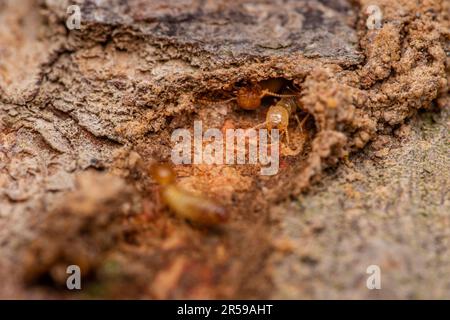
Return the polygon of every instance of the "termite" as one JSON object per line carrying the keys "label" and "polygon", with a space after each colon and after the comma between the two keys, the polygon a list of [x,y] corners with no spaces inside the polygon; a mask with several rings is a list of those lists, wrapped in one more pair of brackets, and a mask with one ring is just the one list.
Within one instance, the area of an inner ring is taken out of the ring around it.
{"label": "termite", "polygon": [[269,132],[273,129],[278,129],[280,132],[280,137],[285,134],[288,147],[290,143],[289,134],[288,130],[290,117],[293,115],[297,122],[300,128],[302,129],[304,124],[307,120],[309,116],[308,113],[301,122],[298,117],[295,113],[300,107],[299,101],[297,96],[282,97],[275,105],[270,106],[266,114],[266,120],[262,123],[252,128],[254,129],[266,126]]}
{"label": "termite", "polygon": [[215,225],[226,222],[229,217],[229,215],[225,208],[218,204],[214,201],[205,197],[193,194],[179,187],[176,183],[176,175],[172,167],[167,164],[152,164],[149,170],[151,177],[162,187],[160,192],[163,203],[169,207],[179,218],[185,219],[197,224],[207,226]]}
{"label": "termite", "polygon": [[287,94],[277,94],[283,86],[285,82],[285,80],[281,78],[273,78],[271,79],[263,80],[258,83],[239,89],[236,94],[236,100],[239,107],[245,110],[256,110],[261,106],[261,102],[264,97],[271,96],[280,98],[287,97],[293,97],[293,95]]}
{"label": "termite", "polygon": [[240,88],[235,92],[235,97],[229,99],[221,102],[222,103],[231,101],[236,100],[238,107],[245,110],[254,110],[258,109],[261,105],[262,99],[268,96],[276,97],[280,98],[287,97],[291,97],[294,95],[286,94],[277,94],[285,84],[286,80],[282,78],[270,78],[272,79],[263,80],[257,83],[254,83],[246,87]]}

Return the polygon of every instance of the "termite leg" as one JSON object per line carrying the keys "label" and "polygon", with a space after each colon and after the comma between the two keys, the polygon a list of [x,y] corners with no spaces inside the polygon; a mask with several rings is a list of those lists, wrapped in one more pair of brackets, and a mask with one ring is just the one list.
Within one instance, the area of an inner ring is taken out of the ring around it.
{"label": "termite leg", "polygon": [[295,90],[299,92],[300,90],[301,92],[301,88],[297,86],[293,81],[292,84],[292,85]]}
{"label": "termite leg", "polygon": [[300,125],[301,127],[301,123],[297,114],[294,114],[294,117],[299,127]]}
{"label": "termite leg", "polygon": [[[303,131],[303,127],[306,122],[308,119],[310,115],[309,112],[302,120],[299,124],[301,131],[302,133]],[[298,117],[297,118],[298,120]]]}
{"label": "termite leg", "polygon": [[286,136],[287,144],[290,149],[290,142],[288,129],[286,128],[285,132]]}

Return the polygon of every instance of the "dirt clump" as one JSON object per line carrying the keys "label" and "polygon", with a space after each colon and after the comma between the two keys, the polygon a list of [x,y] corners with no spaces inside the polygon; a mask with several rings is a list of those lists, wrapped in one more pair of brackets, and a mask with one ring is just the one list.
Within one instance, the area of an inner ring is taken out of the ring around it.
{"label": "dirt clump", "polygon": [[133,203],[133,190],[129,187],[119,178],[107,174],[87,171],[77,176],[75,190],[62,197],[54,210],[32,222],[35,234],[27,247],[23,257],[24,281],[30,284],[42,283],[44,281],[52,281],[59,286],[65,286],[67,275],[66,270],[68,265],[76,265],[80,267],[84,277],[95,276],[96,269],[109,251],[126,238],[127,233],[131,233],[131,228],[127,227],[127,219],[137,212],[136,203]]}

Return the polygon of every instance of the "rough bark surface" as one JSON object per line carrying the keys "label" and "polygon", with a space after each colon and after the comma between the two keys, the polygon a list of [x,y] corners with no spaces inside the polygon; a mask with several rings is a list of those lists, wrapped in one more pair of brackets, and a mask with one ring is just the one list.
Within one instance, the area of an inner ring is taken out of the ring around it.
{"label": "rough bark surface", "polygon": [[[324,0],[282,1],[137,0],[73,1],[0,0],[0,282],[0,297],[171,298],[442,298],[450,296],[449,257],[449,95],[449,2],[436,0],[410,1],[328,1]],[[234,102],[227,101],[237,89],[270,78],[284,78],[300,90],[301,113],[311,115],[303,130],[291,123],[291,140],[302,152],[293,155],[282,149],[281,172],[273,177],[260,177],[258,166],[177,166],[179,185],[219,200],[233,215],[230,223],[213,231],[195,227],[171,215],[158,200],[158,186],[147,176],[147,164],[170,159],[170,136],[175,128],[192,128],[194,120],[203,120],[204,126],[247,128],[262,122],[270,99],[256,112],[239,111]],[[65,289],[65,265],[80,264],[86,280],[83,291],[73,294]],[[378,4],[383,13],[382,29],[367,30],[365,8],[370,4]],[[383,290],[366,290],[366,267],[373,264],[381,266]],[[82,12],[82,30],[67,30],[65,23],[69,4],[79,4]]]}

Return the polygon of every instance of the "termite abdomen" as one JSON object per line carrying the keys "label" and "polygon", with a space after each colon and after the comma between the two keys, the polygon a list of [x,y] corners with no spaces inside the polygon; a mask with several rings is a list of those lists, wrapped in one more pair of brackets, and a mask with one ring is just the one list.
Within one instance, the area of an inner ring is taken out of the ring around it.
{"label": "termite abdomen", "polygon": [[211,200],[201,196],[195,195],[179,188],[177,185],[169,185],[161,191],[162,199],[178,217],[183,218],[198,224],[209,226],[226,222],[228,219],[228,213],[223,207]]}

